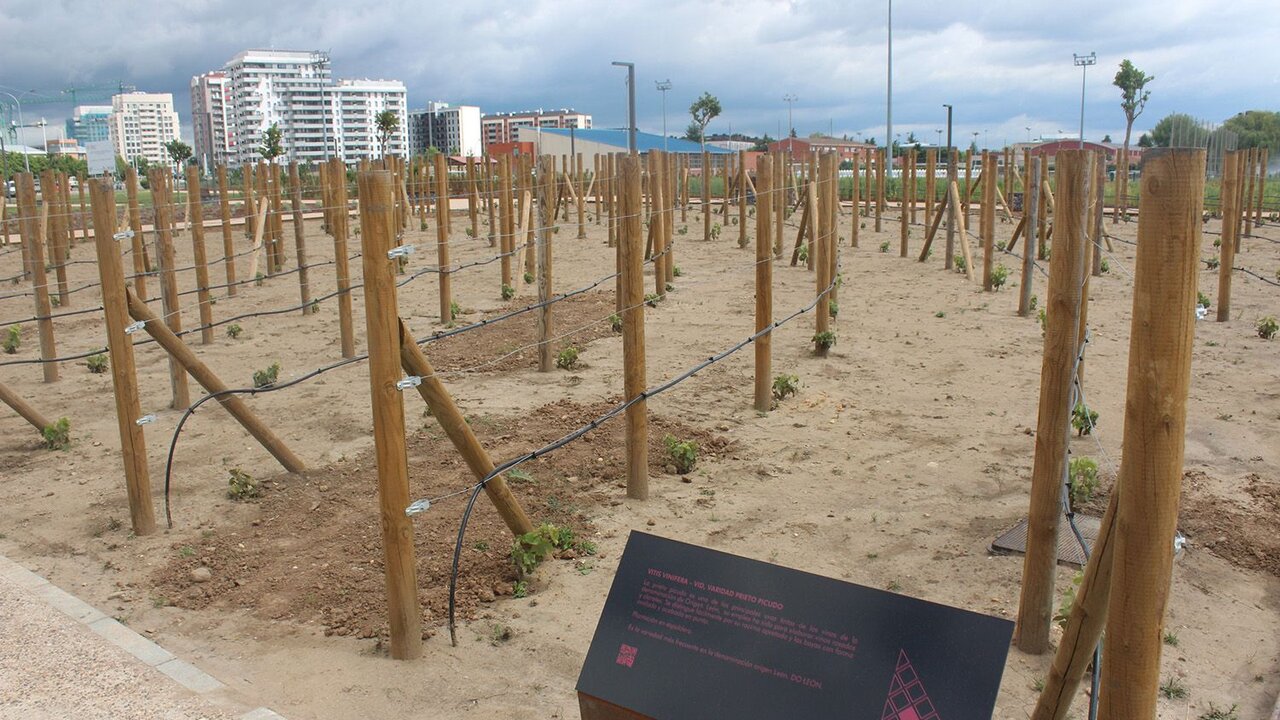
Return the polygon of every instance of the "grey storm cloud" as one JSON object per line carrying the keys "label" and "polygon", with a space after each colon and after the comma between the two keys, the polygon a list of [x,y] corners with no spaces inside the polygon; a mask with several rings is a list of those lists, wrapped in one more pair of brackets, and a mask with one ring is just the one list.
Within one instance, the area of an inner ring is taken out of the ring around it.
{"label": "grey storm cloud", "polygon": [[[244,48],[327,50],[338,77],[395,78],[407,83],[411,108],[433,99],[479,105],[486,111],[570,106],[594,115],[597,126],[621,126],[625,117],[623,73],[610,60],[636,62],[640,124],[647,129],[661,128],[661,100],[653,81],[671,79],[667,126],[676,134],[688,123],[685,107],[705,89],[719,97],[725,110],[710,130],[776,134],[787,125],[784,94],[795,94],[794,116],[797,132],[826,131],[884,139],[887,2],[748,0],[617,2],[566,0],[359,3],[348,0],[190,0],[182,2],[6,0],[0,6],[0,85],[6,90],[48,92],[124,82],[149,91],[172,92],[184,123],[189,112],[188,85],[192,75],[217,68]],[[1127,57],[1158,78],[1140,128],[1175,110],[1218,122],[1239,111],[1275,105],[1280,76],[1274,0],[1241,0],[1231,5],[1198,0],[988,2],[902,2],[894,7],[894,130],[928,140],[944,121],[943,102],[955,105],[958,138],[978,131],[993,146],[1037,134],[1074,133],[1079,113],[1080,71],[1071,65],[1072,52],[1098,52],[1086,89],[1086,135],[1122,132],[1123,116],[1110,80],[1120,60]],[[54,120],[69,109],[47,105],[39,111]]]}

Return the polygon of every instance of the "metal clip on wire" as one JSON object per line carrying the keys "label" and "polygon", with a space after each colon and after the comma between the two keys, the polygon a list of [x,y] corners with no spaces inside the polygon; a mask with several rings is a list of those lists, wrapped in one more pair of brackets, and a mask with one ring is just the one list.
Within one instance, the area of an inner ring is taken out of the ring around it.
{"label": "metal clip on wire", "polygon": [[396,388],[402,391],[419,386],[423,379],[419,376],[408,376],[396,382]]}
{"label": "metal clip on wire", "polygon": [[136,425],[141,426],[153,423],[157,421],[157,417],[153,412],[152,414],[148,414],[138,418],[135,422]]}
{"label": "metal clip on wire", "polygon": [[136,332],[145,328],[145,321],[137,321],[132,323],[124,328],[124,332],[127,334],[132,334]]}
{"label": "metal clip on wire", "polygon": [[401,257],[406,257],[412,254],[416,249],[414,245],[403,245],[392,248],[387,253],[388,259],[395,259]]}
{"label": "metal clip on wire", "polygon": [[431,506],[430,500],[425,499],[421,499],[410,504],[405,510],[405,515],[411,517],[415,515],[420,514],[428,510]]}
{"label": "metal clip on wire", "polygon": [[115,241],[120,241],[128,239],[132,239],[134,237],[134,233],[132,229],[123,231],[112,234]]}

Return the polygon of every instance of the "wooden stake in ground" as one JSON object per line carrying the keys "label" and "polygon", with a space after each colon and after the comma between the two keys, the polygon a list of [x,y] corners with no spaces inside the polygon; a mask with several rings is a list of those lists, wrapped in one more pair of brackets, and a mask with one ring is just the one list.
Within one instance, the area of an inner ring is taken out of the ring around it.
{"label": "wooden stake in ground", "polygon": [[551,340],[553,328],[552,306],[550,302],[552,291],[552,243],[553,237],[552,226],[556,223],[553,215],[557,200],[555,165],[554,156],[546,155],[539,158],[537,178],[539,213],[538,283],[539,310],[537,320],[539,372],[550,372],[555,368]]}
{"label": "wooden stake in ground", "polygon": [[221,229],[223,244],[223,262],[225,269],[228,296],[235,296],[239,293],[236,277],[235,255],[231,222],[231,212],[227,170],[225,165],[218,165],[217,170],[217,176],[219,191]]}
{"label": "wooden stake in ground", "polygon": [[944,260],[944,270],[951,270],[953,266],[953,260],[955,252],[956,228],[956,218],[961,216],[960,209],[956,207],[955,202],[951,200],[951,188],[956,185],[958,176],[957,164],[958,156],[956,150],[950,150],[947,167],[947,175],[943,193],[950,208],[947,218],[946,241],[946,250]]}
{"label": "wooden stake in ground", "polygon": [[19,173],[15,175],[18,207],[19,229],[22,240],[27,249],[27,270],[33,284],[35,307],[40,346],[41,365],[45,384],[59,380],[59,364],[51,359],[56,358],[56,347],[52,317],[52,310],[44,252],[37,214],[36,198],[33,175],[29,173]]}
{"label": "wooden stake in ground", "polygon": [[710,196],[710,189],[712,177],[711,155],[704,149],[701,159],[700,185],[701,195],[701,211],[703,216],[704,234],[704,241],[709,241],[711,237]]}
{"label": "wooden stake in ground", "polygon": [[513,203],[511,181],[511,167],[509,155],[501,155],[499,159],[500,213],[499,223],[500,227],[498,238],[499,244],[501,275],[501,289],[505,294],[508,288],[514,290],[512,279],[512,269],[514,249],[514,238]]}
{"label": "wooden stake in ground", "polygon": [[[785,173],[789,171],[786,164],[786,155],[782,151],[774,152],[774,176],[771,188],[772,196],[765,196],[766,200],[771,203],[774,217],[774,254],[776,258],[781,259],[783,255],[784,235],[783,228],[787,205]],[[855,221],[856,219],[856,205],[855,207]]]}
{"label": "wooden stake in ground", "polygon": [[[1025,213],[1022,225],[1029,229],[1025,232],[1026,238],[1024,250],[1020,286],[1018,316],[1028,317],[1032,310],[1031,304],[1034,266],[1036,254],[1036,238],[1032,230],[1038,221],[1039,185],[1034,183],[1028,190],[1024,200],[1023,208]],[[1031,158],[1031,164],[1027,169],[1029,176],[1039,176],[1041,157]]]}
{"label": "wooden stake in ground", "polygon": [[1106,153],[1095,153],[1092,187],[1093,198],[1090,217],[1091,272],[1093,276],[1102,276],[1103,247],[1103,208],[1105,191],[1106,171]]}
{"label": "wooden stake in ground", "polygon": [[1242,212],[1247,205],[1244,194],[1246,182],[1247,151],[1242,150],[1237,164],[1236,176],[1237,198],[1232,216],[1232,220],[1234,227],[1234,248],[1236,253],[1241,252],[1244,221]]}
{"label": "wooden stake in ground", "polygon": [[346,165],[338,158],[333,158],[329,161],[330,193],[332,198],[331,229],[333,239],[336,275],[337,299],[339,314],[341,352],[344,358],[352,358],[355,354],[355,344],[353,331],[351,285],[347,241],[349,229],[349,220],[346,175]]}
{"label": "wooden stake in ground", "polygon": [[885,210],[886,202],[886,191],[885,184],[889,171],[885,164],[892,161],[885,150],[878,150],[876,160],[875,230],[878,234],[882,229],[882,216]]}
{"label": "wooden stake in ground", "polygon": [[35,428],[37,432],[42,434],[45,428],[52,427],[53,423],[11,389],[0,381],[0,401],[10,407]]}
{"label": "wooden stake in ground", "polygon": [[900,257],[908,257],[909,222],[910,220],[910,212],[908,208],[906,176],[906,171],[904,166],[901,174],[900,193],[900,221],[899,225],[900,235]]}
{"label": "wooden stake in ground", "polygon": [[453,322],[452,309],[451,277],[449,243],[449,225],[450,205],[447,166],[447,158],[441,153],[435,156],[437,211],[437,259],[439,274],[439,298],[440,322],[447,325]]}
{"label": "wooden stake in ground", "polygon": [[475,162],[475,156],[468,155],[466,159],[466,179],[468,190],[468,216],[470,224],[472,238],[478,238],[478,207],[479,201]]}
{"label": "wooden stake in ground", "polygon": [[395,260],[387,256],[395,242],[393,182],[391,172],[372,171],[359,174],[359,190],[364,287],[375,446],[379,478],[378,491],[385,565],[392,658],[411,659],[421,655],[421,619],[413,544],[414,528],[405,511],[410,502],[409,494],[403,397],[397,383],[400,379],[401,339],[396,297]]}
{"label": "wooden stake in ground", "polygon": [[298,268],[298,275],[302,313],[305,315],[312,311],[306,256],[305,233],[303,214],[301,179],[297,162],[289,162],[288,169],[290,198],[295,246]]}
{"label": "wooden stake in ground", "polygon": [[817,299],[815,314],[815,355],[825,358],[831,345],[830,313],[827,289],[829,282],[827,275],[829,264],[827,259],[828,237],[830,230],[829,194],[825,192],[817,193],[816,187],[819,176],[809,183],[809,200],[814,203],[812,215],[814,219],[813,225],[816,230],[816,241],[810,245],[810,268],[816,269],[815,280]]}
{"label": "wooden stake in ground", "polygon": [[96,250],[101,285],[104,320],[110,357],[110,365],[132,530],[136,535],[146,535],[155,531],[156,526],[151,496],[146,446],[143,427],[136,421],[142,416],[135,368],[133,344],[125,329],[129,322],[122,258],[118,242],[114,237],[116,228],[114,189],[110,179],[95,178],[90,189]]}
{"label": "wooden stake in ground", "polygon": [[758,180],[756,210],[756,257],[755,330],[758,336],[755,341],[755,364],[754,407],[757,412],[767,412],[772,405],[771,332],[761,333],[772,326],[772,267],[773,257],[772,224],[773,202],[769,199],[773,180],[773,161],[769,154],[763,154],[758,160],[757,170]]}
{"label": "wooden stake in ground", "polygon": [[244,226],[246,237],[251,238],[255,237],[257,233],[256,226],[258,211],[254,193],[256,187],[254,167],[253,163],[245,163],[241,166],[243,206],[245,222]]}
{"label": "wooden stake in ground", "polygon": [[521,209],[521,224],[525,250],[524,259],[524,272],[526,283],[532,282],[536,271],[536,238],[532,212],[533,188],[533,157],[522,157],[520,161],[521,169],[520,180],[522,204]]}
{"label": "wooden stake in ground", "polygon": [[[176,277],[176,260],[172,236],[172,196],[167,181],[168,169],[153,167],[148,172],[155,214],[156,238],[164,324],[175,334],[182,331],[182,325]],[[181,364],[174,355],[170,352],[169,365],[172,394],[171,409],[185,409],[190,403],[187,378]]]}
{"label": "wooden stake in ground", "polygon": [[650,217],[649,228],[654,234],[655,243],[653,248],[654,266],[654,291],[659,297],[666,298],[666,282],[665,265],[667,258],[663,244],[663,233],[655,228],[660,228],[660,209],[663,204],[662,198],[665,193],[665,189],[660,181],[663,158],[659,150],[653,149],[648,152],[649,188],[653,198],[652,205],[656,210]]}
{"label": "wooden stake in ground", "polygon": [[1155,718],[1165,611],[1169,594],[1185,445],[1186,404],[1192,359],[1201,237],[1205,151],[1198,149],[1157,149],[1144,152],[1140,197],[1138,242],[1135,262],[1128,384],[1121,475],[1123,486],[1118,503],[1119,520],[1100,694],[1099,720]]}
{"label": "wooden stake in ground", "polygon": [[936,149],[926,149],[925,188],[925,214],[926,222],[934,213],[934,205],[936,201]]}
{"label": "wooden stake in ground", "polygon": [[196,267],[197,292],[202,345],[212,344],[214,335],[211,300],[209,290],[209,277],[203,224],[199,172],[198,165],[186,165],[186,177],[188,192],[188,215],[190,222],[192,238],[194,263]]}
{"label": "wooden stake in ground", "polygon": [[1244,187],[1243,201],[1240,206],[1243,213],[1244,236],[1253,237],[1253,216],[1250,210],[1250,200],[1254,195],[1255,182],[1259,152],[1259,148],[1249,148],[1246,152],[1246,163],[1245,172],[1246,180]]}
{"label": "wooden stake in ground", "polygon": [[988,151],[984,153],[984,183],[981,208],[982,232],[982,238],[984,254],[983,282],[985,291],[991,291],[995,289],[993,285],[994,258],[995,214],[998,175],[995,166],[995,154]]}
{"label": "wooden stake in ground", "polygon": [[625,446],[627,461],[627,497],[640,500],[649,499],[647,403],[643,396],[646,389],[646,371],[644,313],[643,240],[640,161],[638,156],[626,155],[617,158],[621,211],[619,253],[624,301],[622,305],[623,341],[624,394],[628,401],[634,401],[625,411]]}
{"label": "wooden stake in ground", "polygon": [[1237,230],[1239,226],[1236,220],[1240,216],[1239,205],[1240,186],[1238,182],[1238,166],[1241,161],[1241,151],[1224,152],[1220,197],[1222,216],[1218,273],[1217,322],[1227,322],[1230,318],[1232,274],[1237,243]]}
{"label": "wooden stake in ground", "polygon": [[1056,248],[1052,255],[1046,308],[1047,318],[1027,536],[1027,545],[1015,643],[1024,653],[1039,654],[1047,651],[1055,596],[1054,586],[1059,520],[1063,512],[1062,501],[1072,409],[1071,405],[1077,344],[1077,336],[1086,244],[1084,221],[1088,168],[1085,150],[1060,150],[1056,157],[1059,182],[1059,209]]}
{"label": "wooden stake in ground", "polygon": [[47,221],[45,230],[48,250],[48,260],[54,269],[60,307],[68,307],[70,298],[66,270],[66,247],[63,241],[65,236],[66,217],[61,209],[59,182],[56,171],[46,170],[41,173],[41,184],[44,208],[47,208]]}

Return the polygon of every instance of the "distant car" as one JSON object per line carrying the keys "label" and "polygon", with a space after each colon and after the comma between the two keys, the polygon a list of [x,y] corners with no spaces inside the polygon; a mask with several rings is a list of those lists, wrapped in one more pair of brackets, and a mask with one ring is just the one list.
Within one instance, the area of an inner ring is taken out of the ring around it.
{"label": "distant car", "polygon": [[8,180],[5,186],[5,196],[8,198],[12,198],[16,197],[16,183],[12,180]]}

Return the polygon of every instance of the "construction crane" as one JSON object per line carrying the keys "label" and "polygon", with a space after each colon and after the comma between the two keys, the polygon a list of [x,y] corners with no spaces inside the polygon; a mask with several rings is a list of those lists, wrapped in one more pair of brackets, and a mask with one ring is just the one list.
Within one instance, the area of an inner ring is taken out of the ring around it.
{"label": "construction crane", "polygon": [[118,81],[117,83],[78,87],[72,87],[52,93],[37,92],[33,90],[19,95],[23,106],[34,105],[69,104],[73,107],[82,103],[108,100],[115,95],[135,91],[134,86]]}

